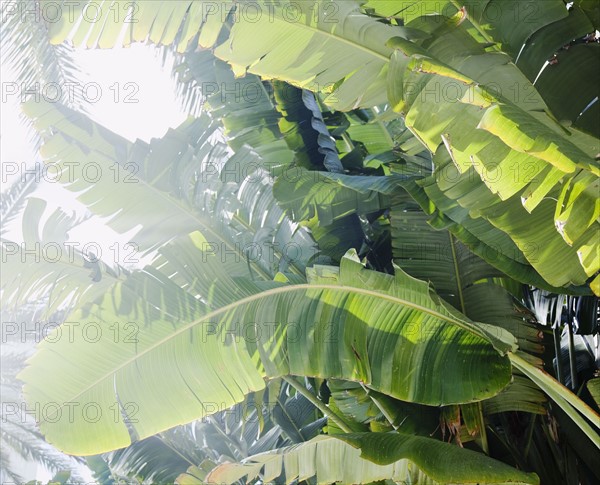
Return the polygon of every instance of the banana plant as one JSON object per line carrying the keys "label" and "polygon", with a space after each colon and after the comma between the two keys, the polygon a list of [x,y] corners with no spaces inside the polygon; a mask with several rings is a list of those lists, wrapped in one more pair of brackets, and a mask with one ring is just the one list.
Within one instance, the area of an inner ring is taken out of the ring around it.
{"label": "banana plant", "polygon": [[[403,402],[440,407],[445,417],[460,409],[468,432],[476,431],[485,451],[484,417],[510,408],[515,394],[534,412],[543,412],[543,398],[532,382],[549,396],[598,448],[597,414],[541,370],[539,360],[523,352],[540,353],[537,330],[521,316],[515,281],[579,294],[597,290],[594,232],[597,228],[597,140],[585,134],[594,105],[580,116],[557,101],[550,69],[540,72],[548,56],[529,37],[551,38],[553,46],[592,23],[590,11],[577,1],[571,12],[558,0],[534,23],[513,32],[506,14],[497,22],[452,2],[436,16],[424,16],[377,0],[293,4],[300,18],[289,22],[290,2],[236,2],[215,16],[205,1],[116,2],[97,24],[62,19],[48,28],[53,42],[100,47],[146,40],[186,53],[192,76],[204,76],[200,66],[210,66],[216,84],[247,74],[239,83],[260,86],[258,102],[228,102],[220,91],[205,100],[213,115],[190,121],[150,144],[130,143],[72,111],[55,106],[28,104],[26,109],[46,139],[43,156],[53,163],[92,162],[136,176],[134,184],[105,180],[90,189],[79,171],[69,184],[85,203],[122,233],[143,222],[135,237],[153,262],[112,283],[93,300],[81,299],[71,318],[102,330],[96,342],[76,335],[76,342],[44,342],[23,375],[29,400],[52,412],[38,417],[48,440],[64,451],[86,455],[115,449],[246,400],[249,393],[261,394],[268,380],[302,375],[323,382],[334,378],[358,387],[377,410],[371,428],[402,429],[395,413]],[[326,405],[297,383],[297,388],[327,419],[328,436],[298,446],[307,456],[327,447],[348,458],[330,475],[307,457],[301,461],[319,481],[337,480],[349,462],[366,468],[365,481],[380,479],[378,465],[392,466],[387,476],[441,481],[487,481],[535,483],[536,477],[491,463],[491,476],[479,468],[456,470],[447,458],[470,462],[458,447],[400,433],[334,440],[366,424],[349,418],[338,394]],[[338,224],[350,217],[359,222],[361,241],[378,223],[380,234],[388,234],[394,263],[386,274],[371,270],[351,249],[337,267],[316,259],[315,241],[335,240],[340,255],[357,243],[343,239],[349,228]],[[251,477],[296,477],[291,461],[298,458],[295,449],[285,448],[241,464],[200,465],[188,473],[198,479],[252,469]],[[401,118],[429,157],[393,154],[398,149],[383,120],[396,122]],[[324,104],[339,111],[365,107],[383,115],[373,123],[346,123],[345,116],[320,111],[319,100],[305,90],[319,92]],[[418,253],[411,236],[443,245],[453,256],[437,266]],[[282,79],[304,89],[301,105],[292,106],[268,79]],[[303,152],[305,136],[298,123],[308,119],[317,135],[314,150]],[[456,89],[455,100],[428,101],[432,88]],[[287,259],[278,249],[293,240],[302,249],[300,258]],[[252,23],[244,13],[253,4],[272,14]],[[421,446],[446,466],[429,467],[415,450]],[[286,168],[305,166],[298,183],[286,185]],[[258,257],[243,249],[267,244],[273,256]],[[206,52],[194,53],[197,47],[210,48],[233,67],[233,72]],[[97,422],[70,405],[99,410]],[[505,96],[510,87],[529,92],[529,98]],[[85,18],[88,1],[75,7],[75,18]],[[311,164],[319,154],[326,173],[316,172]],[[380,457],[386,439],[397,455]],[[274,203],[272,175],[276,175],[275,194],[291,219]],[[520,172],[514,181],[505,175],[514,162]],[[587,83],[573,107],[590,97]],[[549,27],[568,18],[559,36]],[[50,389],[48,382],[58,374],[66,376]],[[357,173],[375,167],[381,177]],[[366,146],[372,157],[367,161],[359,151]],[[491,309],[482,303],[499,295]],[[489,177],[500,166],[505,176]],[[123,337],[133,322],[135,335]],[[537,251],[528,251],[523,242],[533,243]],[[400,165],[410,173],[394,174]],[[493,1],[475,3],[489,9]]]}
{"label": "banana plant", "polygon": [[[408,17],[394,24],[382,22],[361,10],[364,2],[331,2],[326,0],[292,5],[288,2],[254,2],[261,14],[249,21],[247,1],[232,4],[217,16],[203,2],[179,1],[160,6],[135,2],[125,9],[144,21],[127,23],[124,16],[115,20],[105,11],[101,29],[84,21],[76,25],[63,17],[50,28],[52,42],[60,43],[69,38],[75,45],[106,47],[145,39],[183,51],[191,44],[214,49],[216,56],[230,63],[237,76],[250,72],[264,79],[282,79],[297,86],[325,93],[324,102],[340,111],[389,103],[394,110],[405,117],[406,124],[430,151],[449,153],[452,163],[436,171],[433,181],[434,201],[438,207],[444,202],[439,190],[468,211],[468,219],[482,218],[505,233],[521,248],[529,262],[551,286],[590,285],[593,291],[598,291],[597,225],[598,207],[593,200],[598,185],[597,140],[581,131],[559,124],[542,96],[553,97],[553,87],[540,92],[511,60],[524,41],[536,35],[550,35],[546,25],[569,18],[568,29],[552,39],[575,38],[583,29],[592,27],[585,10],[575,5],[570,13],[562,0],[554,0],[541,16],[511,36],[508,7],[498,21],[488,21],[483,8],[491,8],[488,2],[476,3],[472,10],[451,8],[431,17]],[[531,71],[544,64],[546,52],[530,47],[523,65]],[[75,18],[84,15],[85,3],[78,6]],[[292,23],[287,17],[292,8],[297,15]],[[381,3],[366,7],[375,14]],[[440,118],[440,123],[430,124],[431,117]],[[512,3],[517,13],[522,12],[518,3]],[[545,228],[532,233],[530,227]],[[519,92],[510,98],[511,89]],[[258,43],[255,32],[262,33]]]}
{"label": "banana plant", "polygon": [[[187,244],[188,249],[185,251],[181,251],[186,245],[184,244],[176,251],[169,248],[162,247],[155,266],[161,270],[150,269],[139,274],[133,275],[129,281],[134,282],[133,285],[128,284],[121,286],[117,284],[115,289],[111,290],[111,297],[117,294],[123,295],[127,293],[131,296],[138,295],[143,296],[144,300],[148,301],[148,295],[156,290],[152,290],[151,288],[155,278],[159,278],[162,282],[161,286],[173,280],[192,292],[199,292],[202,294],[211,294],[215,295],[215,303],[221,304],[226,302],[228,298],[235,298],[240,296],[240,290],[232,291],[235,286],[240,284],[239,275],[244,273],[239,265],[235,265],[228,267],[229,271],[233,272],[235,278],[234,280],[224,277],[221,288],[230,288],[225,295],[221,295],[219,291],[213,291],[216,287],[213,282],[209,282],[207,276],[201,276],[207,274],[207,268],[213,267],[213,270],[208,272],[209,278],[214,274],[218,273],[219,259],[214,257],[206,259],[202,255],[201,259],[206,263],[202,267],[198,266],[197,270],[193,270],[188,264],[183,264],[178,261],[178,254],[185,254],[191,247]],[[57,150],[65,150],[69,147],[64,142],[64,138],[60,133],[64,133],[70,137],[79,137],[84,142],[90,143],[88,132],[84,133],[76,127],[81,124],[81,121],[78,125],[70,121],[74,114],[64,111],[71,117],[61,118],[60,123],[54,122],[58,129],[54,129],[52,137],[45,150],[46,155],[50,157],[51,160],[55,160],[55,153],[59,155],[63,152]],[[127,153],[127,151],[133,151],[133,148],[128,149],[123,141],[97,127],[91,131],[101,134],[100,140],[95,142],[95,146],[98,146],[97,151],[104,154],[111,154],[116,152],[114,147],[118,147],[122,153]],[[167,313],[168,318],[189,318],[190,312],[197,304],[195,300],[180,292],[175,298],[183,298],[182,302],[187,301],[184,307],[175,306],[170,308]],[[47,120],[56,120],[57,116],[53,114],[52,107],[37,106],[33,106],[37,111],[36,123],[43,130],[50,126]],[[196,246],[192,244],[191,249],[196,251],[203,249],[205,254],[207,247],[202,245],[202,236],[196,235],[192,239]],[[149,323],[152,319],[152,310],[148,306],[143,312],[145,318]],[[96,209],[101,215],[109,215],[111,212],[105,212],[113,207],[104,208],[98,205]],[[152,240],[144,235],[140,240],[144,241],[148,240],[147,247],[153,247],[149,240]],[[123,190],[131,194],[132,187],[123,184]],[[156,211],[165,210],[165,205],[162,203],[161,207],[157,206]],[[158,183],[154,177],[154,186],[153,190],[156,192]],[[184,211],[178,210],[179,217],[185,217]],[[171,282],[170,288],[176,290],[177,286]],[[243,283],[244,287],[252,284],[247,281]],[[81,315],[87,315],[89,310],[85,310]],[[163,243],[165,240],[158,239],[158,244]],[[153,275],[150,280],[145,274]],[[139,190],[138,186],[134,186],[133,190]],[[122,222],[117,221],[117,229]],[[112,143],[102,142],[109,139]],[[88,197],[94,197],[93,194],[87,194]],[[79,191],[81,187],[74,184]],[[113,155],[113,160],[119,159]],[[127,214],[121,214],[122,219]],[[170,280],[165,276],[170,275]],[[242,289],[247,292],[247,287]],[[137,282],[136,279],[142,277]],[[96,160],[100,160],[99,156]],[[145,191],[145,183],[143,188]]]}
{"label": "banana plant", "polygon": [[[220,128],[220,124],[207,116],[188,121],[159,140],[132,143],[100,126],[82,115],[59,105],[28,102],[24,107],[41,133],[50,133],[42,149],[47,162],[71,170],[71,176],[65,177],[67,188],[77,193],[83,203],[94,204],[90,208],[98,215],[110,218],[109,225],[123,234],[141,221],[143,226],[132,238],[141,254],[150,254],[173,238],[202,227],[214,251],[223,256],[223,263],[230,265],[232,273],[244,274],[248,273],[247,258],[251,269],[259,278],[271,278],[278,271],[291,271],[301,275],[308,259],[317,255],[317,250],[306,231],[296,231],[277,206],[270,192],[269,170],[274,170],[286,160],[279,157],[281,150],[267,153],[268,159],[245,143],[234,153],[222,142],[213,143],[211,138]],[[90,163],[98,167],[101,174],[91,192],[84,190],[88,185],[83,172]],[[154,200],[151,211],[136,201]],[[177,165],[170,164],[172,156],[181,156]],[[212,218],[215,212],[220,219],[217,229]],[[122,189],[108,196],[115,185]],[[269,211],[266,221],[260,210]],[[86,147],[94,147],[88,154]]]}

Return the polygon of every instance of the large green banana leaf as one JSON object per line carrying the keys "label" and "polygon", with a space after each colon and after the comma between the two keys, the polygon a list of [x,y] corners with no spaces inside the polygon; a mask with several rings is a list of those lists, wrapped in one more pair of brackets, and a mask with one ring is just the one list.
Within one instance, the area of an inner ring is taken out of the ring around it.
{"label": "large green banana leaf", "polygon": [[[517,194],[502,204],[496,204],[488,198],[490,194],[471,171],[461,175],[456,174],[447,153],[439,152],[441,156],[437,157],[443,170],[447,169],[454,174],[450,178],[454,184],[449,190],[439,190],[448,187],[447,181],[440,185],[437,177],[430,177],[418,183],[426,193],[425,200],[431,201],[429,207],[425,206],[426,210],[436,214],[442,227],[451,227],[454,233],[465,243],[472,238],[477,245],[482,242],[497,249],[503,258],[516,259],[525,256],[523,262],[531,265],[553,286],[571,285],[572,289],[565,288],[565,291],[582,292],[577,287],[587,280],[587,275],[583,265],[593,272],[593,268],[597,263],[598,246],[594,242],[593,236],[596,231],[596,221],[588,230],[589,234],[584,233],[578,251],[564,241],[552,223],[556,205],[551,196],[560,197],[556,189],[547,194],[550,198],[545,200],[530,214],[523,207]],[[494,229],[506,231],[514,242],[506,244]],[[518,280],[527,282],[525,270],[518,273],[504,271]],[[413,193],[418,200],[421,196],[418,189]],[[480,255],[493,264],[483,251]],[[597,203],[592,202],[592,208]]]}
{"label": "large green banana leaf", "polygon": [[232,484],[241,479],[254,483],[258,478],[263,483],[269,483],[279,478],[284,479],[284,483],[308,480],[314,477],[319,484],[341,483],[346,484],[365,484],[382,480],[391,480],[402,483],[450,484],[454,483],[469,484],[539,484],[539,479],[536,474],[523,472],[475,452],[429,438],[396,433],[358,433],[354,434],[327,436],[319,436],[305,443],[252,456],[242,462],[220,464],[207,474],[195,467],[190,468],[187,473],[180,475],[177,481],[178,485],[207,484]]}
{"label": "large green banana leaf", "polygon": [[[248,22],[235,22],[227,41],[216,48],[215,54],[230,63],[238,74],[244,74],[247,70],[268,79],[274,78],[281,79],[301,87],[326,94],[325,103],[339,110],[347,110],[359,107],[370,107],[386,102],[385,87],[391,50],[385,44],[391,37],[398,36],[408,39],[421,38],[425,36],[421,31],[384,25],[360,13],[357,2],[290,2],[286,0],[275,4],[270,17],[265,15],[255,24]],[[268,2],[259,1],[260,8],[265,12],[269,8]],[[294,21],[290,21],[288,12],[292,9],[296,12]],[[261,31],[260,39],[256,39],[256,31]]]}
{"label": "large green banana leaf", "polygon": [[[597,140],[572,130],[568,137],[560,132],[565,129],[540,112],[545,105],[530,85],[531,96],[513,103],[506,98],[510,83],[529,84],[502,53],[486,53],[483,46],[465,33],[455,28],[444,32],[425,50],[401,39],[392,42],[399,49],[392,58],[390,82],[390,98],[396,109],[406,114],[406,124],[436,153],[441,140],[453,163],[436,168],[435,184],[474,216],[491,207],[511,217],[520,217],[527,227],[532,227],[532,217],[541,218],[539,227],[558,231],[564,240],[562,250],[556,242],[553,247],[569,254],[574,263],[572,273],[552,271],[550,263],[541,258],[527,258],[552,285],[560,286],[572,283],[581,284],[598,270],[598,261],[579,259],[577,251],[589,244],[591,235],[596,233],[600,206],[597,202],[598,166],[594,158],[597,151]],[[495,223],[519,244],[525,239],[532,244],[540,244],[535,236],[511,220],[501,223],[496,218]],[[492,82],[501,98],[479,88]],[[543,209],[554,195],[559,202],[550,206],[553,213],[547,214]],[[527,210],[508,205],[515,199]],[[455,95],[440,95],[449,89],[456,89]],[[440,98],[434,103],[427,99],[433,97]],[[562,189],[562,196],[553,194]]]}
{"label": "large green banana leaf", "polygon": [[[390,220],[394,262],[412,276],[433,283],[437,293],[456,308],[474,320],[496,325],[509,331],[516,336],[520,349],[537,354],[542,353],[539,330],[532,324],[524,320],[520,303],[503,287],[490,281],[505,275],[471,252],[446,229],[435,229],[427,223],[428,216],[414,208],[415,204],[398,195],[392,195],[400,191],[406,179],[400,176],[374,177],[350,176],[317,172],[299,172],[296,180],[280,176],[275,185],[275,195],[290,212],[293,219],[299,221],[307,220],[316,215],[320,225],[330,225],[337,219],[349,213],[364,214],[391,207]],[[484,403],[486,410],[491,413],[510,409],[546,413],[541,403],[546,399],[541,392],[519,378],[499,395]],[[541,366],[541,361],[532,357],[532,361]]]}
{"label": "large green banana leaf", "polygon": [[[363,8],[372,14],[401,19],[407,27],[423,28],[423,22],[433,26],[456,14],[458,8],[462,8],[468,24],[487,42],[494,43],[493,49],[507,53],[519,68],[535,86],[554,114],[560,120],[599,136],[598,103],[593,103],[599,92],[593,75],[586,74],[598,71],[597,44],[570,45],[575,41],[593,33],[596,28],[591,2],[573,2],[567,7],[568,2],[561,0],[547,0],[542,4],[535,0],[477,0],[463,4],[459,2],[424,0],[410,4],[401,0],[369,0]],[[514,84],[511,96],[530,97],[529,93]],[[545,65],[554,55],[558,55],[550,65]],[[567,76],[577,68],[578,76]]]}
{"label": "large green banana leaf", "polygon": [[[185,291],[163,274],[150,268],[113,287],[102,299],[68,318],[87,330],[58,339],[59,328],[42,344],[21,376],[28,405],[44,411],[36,418],[50,443],[70,453],[88,455],[129,445],[132,437],[146,437],[179,424],[185,423],[241,402],[246,394],[264,388],[264,379],[291,374],[358,381],[375,390],[406,401],[435,405],[478,401],[495,395],[510,382],[511,365],[502,353],[515,348],[514,338],[500,329],[472,322],[439,300],[426,283],[413,279],[398,269],[395,277],[365,269],[351,254],[342,261],[341,268],[316,267],[309,272],[309,285],[232,280],[223,274],[199,300],[193,297],[197,290]],[[168,258],[176,265],[184,261],[218,259],[201,251],[205,239],[198,233],[177,242]],[[188,274],[179,275],[190,283],[202,275],[187,267]],[[206,272],[208,265],[198,263],[197,271]],[[63,375],[59,382],[50,376]]]}

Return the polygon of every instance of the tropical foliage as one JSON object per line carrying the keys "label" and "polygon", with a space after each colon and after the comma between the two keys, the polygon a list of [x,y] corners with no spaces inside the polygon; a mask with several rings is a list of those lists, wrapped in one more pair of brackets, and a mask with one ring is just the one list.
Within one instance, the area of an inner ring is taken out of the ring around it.
{"label": "tropical foliage", "polygon": [[[165,2],[113,2],[89,22],[90,1],[71,3],[70,14],[29,28],[46,36],[45,50],[64,46],[106,48],[146,41],[177,57],[174,73],[183,105],[193,116],[158,140],[131,142],[94,121],[75,106],[29,99],[22,108],[43,141],[40,153],[46,162],[69,173],[64,186],[117,233],[131,235],[145,263],[126,267],[71,249],[67,214],[59,212],[44,220],[45,201],[27,196],[27,183],[6,194],[6,206],[23,217],[22,245],[2,236],[2,298],[9,308],[43,297],[45,316],[64,311],[67,319],[40,343],[19,376],[28,405],[45,411],[34,416],[45,440],[62,452],[83,457],[101,484],[126,479],[141,483],[373,483],[593,483],[599,479],[598,351],[589,344],[598,333],[600,186],[598,92],[598,9],[594,2],[553,0],[402,1],[398,0],[239,1],[228,3],[180,0]],[[40,262],[29,248],[50,243],[62,248],[60,259]],[[11,22],[4,27],[16,43],[30,30]],[[91,184],[84,170],[92,163],[101,176]],[[91,332],[64,333],[72,323]]]}

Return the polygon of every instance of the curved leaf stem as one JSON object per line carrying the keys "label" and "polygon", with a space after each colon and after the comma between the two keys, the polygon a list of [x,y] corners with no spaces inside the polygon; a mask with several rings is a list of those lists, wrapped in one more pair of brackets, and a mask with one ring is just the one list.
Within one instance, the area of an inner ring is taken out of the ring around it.
{"label": "curved leaf stem", "polygon": [[378,401],[378,400],[373,397],[372,392],[367,386],[362,383],[361,382],[361,386],[367,395],[379,410],[391,426],[397,431],[400,426],[395,425],[393,417],[389,413]]}
{"label": "curved leaf stem", "polygon": [[342,419],[338,416],[325,404],[303,386],[298,383],[293,377],[283,376],[282,379],[289,383],[293,387],[295,388],[297,392],[307,399],[325,415],[335,423],[340,429],[346,433],[352,433],[352,430],[346,425]]}
{"label": "curved leaf stem", "polygon": [[[467,19],[484,39],[489,43],[496,44],[493,38],[485,31],[481,25],[470,13],[471,12],[466,11]],[[464,3],[458,0],[449,0],[459,11],[464,8],[467,9]]]}

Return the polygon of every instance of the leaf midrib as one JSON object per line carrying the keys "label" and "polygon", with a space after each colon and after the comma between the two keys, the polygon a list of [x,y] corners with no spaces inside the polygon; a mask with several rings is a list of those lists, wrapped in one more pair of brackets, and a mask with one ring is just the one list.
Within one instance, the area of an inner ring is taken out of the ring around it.
{"label": "leaf midrib", "polygon": [[461,276],[461,272],[459,268],[459,263],[457,255],[454,236],[448,230],[448,235],[450,240],[450,244],[452,253],[453,265],[454,270],[456,279],[456,285],[460,303],[460,311],[464,314],[466,314],[466,310],[465,301],[463,293],[463,285]]}
{"label": "leaf midrib", "polygon": [[[208,313],[200,318],[191,322],[151,345],[140,353],[129,359],[92,383],[77,394],[64,402],[74,402],[101,382],[107,379],[134,362],[144,355],[154,350],[174,338],[200,324],[229,311],[264,298],[276,295],[298,291],[319,290],[340,291],[378,298],[422,312],[467,331],[484,339],[488,340],[483,331],[478,332],[477,329],[459,320],[443,314],[429,308],[392,295],[382,293],[372,290],[350,286],[318,284],[313,285],[307,284],[300,284],[275,288],[252,295]],[[62,410],[63,405],[57,407],[57,413]],[[40,422],[48,421],[41,418]]]}

